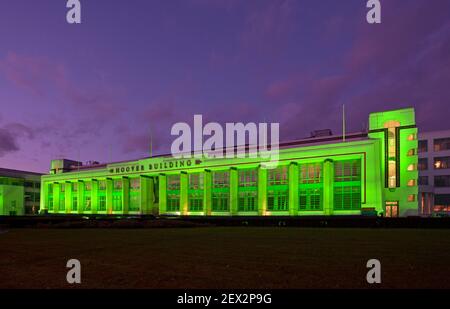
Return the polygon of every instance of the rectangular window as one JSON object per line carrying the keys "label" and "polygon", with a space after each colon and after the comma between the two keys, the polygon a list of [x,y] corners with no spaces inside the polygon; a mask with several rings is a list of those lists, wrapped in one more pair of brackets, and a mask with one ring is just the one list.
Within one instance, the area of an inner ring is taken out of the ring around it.
{"label": "rectangular window", "polygon": [[450,175],[440,175],[438,176],[434,176],[434,186],[437,187],[450,187]]}
{"label": "rectangular window", "polygon": [[192,190],[203,190],[204,186],[204,177],[203,173],[191,173],[193,174],[189,174],[189,189]]}
{"label": "rectangular window", "polygon": [[238,171],[238,175],[239,187],[257,187],[257,170],[255,169],[244,169]]}
{"label": "rectangular window", "polygon": [[134,178],[130,179],[130,183],[129,202],[129,211],[136,212],[140,211],[140,178]]}
{"label": "rectangular window", "polygon": [[176,212],[180,211],[180,175],[178,174],[176,175],[168,175],[167,178],[167,209],[165,209],[169,212]]}
{"label": "rectangular window", "polygon": [[438,152],[436,151],[450,150],[450,138],[442,138],[438,139],[434,139],[434,151]]}
{"label": "rectangular window", "polygon": [[168,175],[167,178],[167,190],[180,190],[180,176],[179,174],[177,175]]}
{"label": "rectangular window", "polygon": [[280,167],[268,170],[268,184],[269,186],[280,185],[287,185],[288,183],[288,167],[286,166],[282,166],[284,167]]}
{"label": "rectangular window", "polygon": [[361,206],[361,197],[360,186],[348,186],[344,187],[334,187],[334,210],[359,210]]}
{"label": "rectangular window", "polygon": [[318,211],[323,209],[322,202],[323,204],[323,166],[321,162],[316,163],[304,163],[299,166],[299,187],[298,191],[299,195],[299,200],[298,211]]}
{"label": "rectangular window", "polygon": [[322,176],[322,164],[320,163],[312,163],[310,164],[301,164],[299,168],[299,183],[302,184],[307,184],[320,183],[323,181]]}
{"label": "rectangular window", "polygon": [[106,190],[106,180],[102,180],[98,181],[98,189],[101,191]]}
{"label": "rectangular window", "polygon": [[428,185],[428,176],[419,176],[418,180],[418,184],[421,185]]}
{"label": "rectangular window", "polygon": [[407,153],[407,156],[412,156],[416,155],[416,153],[415,149],[409,149]]}
{"label": "rectangular window", "polygon": [[270,211],[287,211],[288,209],[288,203],[289,199],[288,192],[287,190],[284,190],[280,191],[269,191],[268,194],[268,200],[267,209]]}
{"label": "rectangular window", "polygon": [[217,171],[213,172],[213,188],[229,188],[229,172],[227,171]]}
{"label": "rectangular window", "polygon": [[140,190],[140,178],[133,178],[131,179],[130,180],[130,190],[134,190],[135,191]]}
{"label": "rectangular window", "polygon": [[361,206],[361,160],[356,160],[336,161],[334,164],[334,210],[360,210]]}
{"label": "rectangular window", "polygon": [[86,194],[84,197],[84,203],[83,207],[84,205],[83,211],[87,211],[87,212],[92,210],[91,207],[91,195]]}
{"label": "rectangular window", "polygon": [[258,181],[258,173],[257,169],[243,169],[238,171],[238,211],[247,212],[257,211],[257,207],[258,187],[257,189]]}
{"label": "rectangular window", "polygon": [[31,188],[33,187],[33,182],[27,181],[24,182],[24,187]]}
{"label": "rectangular window", "polygon": [[289,200],[288,181],[288,166],[283,166],[274,169],[268,170],[268,188],[267,209],[270,211],[287,211],[289,206],[288,204]]}
{"label": "rectangular window", "polygon": [[322,199],[322,188],[306,188],[304,189],[300,189],[299,192],[299,210],[302,211],[318,211],[323,210]]}
{"label": "rectangular window", "polygon": [[257,191],[240,191],[239,194],[238,207],[238,211],[248,212],[249,211],[257,211]]}
{"label": "rectangular window", "polygon": [[92,189],[92,182],[88,181],[90,182],[86,182],[84,183],[85,187],[84,186],[85,190],[86,191],[91,191]]}
{"label": "rectangular window", "polygon": [[49,211],[53,211],[53,205],[54,207],[53,202],[53,198],[54,197],[50,196],[48,198],[48,209]]}
{"label": "rectangular window", "polygon": [[78,184],[79,183],[76,182],[72,183],[72,190],[73,192],[77,192],[78,190]]}
{"label": "rectangular window", "polygon": [[135,192],[130,192],[129,209],[129,211],[136,212],[140,211],[140,194],[141,193],[133,191]]}
{"label": "rectangular window", "polygon": [[407,166],[407,170],[410,171],[415,171],[416,169],[416,165],[414,164],[410,164]]}
{"label": "rectangular window", "polygon": [[421,140],[419,141],[418,142],[418,153],[423,153],[428,152],[428,145],[427,140]]}
{"label": "rectangular window", "polygon": [[122,180],[118,179],[120,180],[114,180],[113,183],[113,189],[117,191],[121,191],[122,189],[123,184]]}
{"label": "rectangular window", "polygon": [[113,193],[112,200],[112,210],[115,211],[122,211],[122,196],[121,194]]}
{"label": "rectangular window", "polygon": [[189,194],[189,202],[188,200],[189,206],[189,211],[195,212],[196,211],[203,211],[203,194],[199,194],[191,193],[193,194]]}
{"label": "rectangular window", "polygon": [[450,157],[448,156],[444,157],[435,157],[434,160],[434,169],[449,169],[450,167]]}
{"label": "rectangular window", "polygon": [[386,201],[385,204],[385,215],[390,218],[393,217],[398,217],[398,201]]}
{"label": "rectangular window", "polygon": [[410,179],[409,181],[408,179],[407,186],[416,186],[416,180],[414,179]]}
{"label": "rectangular window", "polygon": [[176,212],[180,210],[180,199],[179,194],[168,194],[167,197],[167,211],[170,212]]}
{"label": "rectangular window", "polygon": [[189,179],[188,202],[188,210],[192,212],[199,211],[203,211],[204,177],[204,173],[193,173],[189,175]]}
{"label": "rectangular window", "polygon": [[418,170],[427,170],[428,168],[428,159],[426,158],[419,158],[418,161]]}
{"label": "rectangular window", "polygon": [[72,211],[74,211],[74,212],[78,210],[78,198],[77,196],[73,196],[72,199]]}
{"label": "rectangular window", "polygon": [[229,211],[229,192],[213,192],[212,195],[212,211],[220,212],[224,212]]}
{"label": "rectangular window", "polygon": [[230,182],[229,171],[214,171],[212,175],[213,182],[212,185],[212,211],[220,212],[224,212],[229,211],[229,197],[230,193],[229,192]]}
{"label": "rectangular window", "polygon": [[360,181],[361,173],[361,167],[360,160],[349,160],[345,161],[338,161],[334,163],[334,181],[337,182],[343,182]]}
{"label": "rectangular window", "polygon": [[97,210],[102,211],[106,211],[106,196],[104,195],[100,195],[99,198],[99,207],[98,205],[99,209]]}
{"label": "rectangular window", "polygon": [[65,211],[65,196],[64,192],[61,192],[59,196],[59,211],[65,212],[63,211]]}

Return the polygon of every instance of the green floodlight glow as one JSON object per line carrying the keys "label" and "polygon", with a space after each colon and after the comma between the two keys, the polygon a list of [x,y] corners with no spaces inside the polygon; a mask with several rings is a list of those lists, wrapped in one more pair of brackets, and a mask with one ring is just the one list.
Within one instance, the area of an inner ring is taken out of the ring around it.
{"label": "green floodlight glow", "polygon": [[308,215],[358,215],[367,212],[388,216],[417,215],[417,177],[417,129],[415,125],[414,108],[403,109],[369,114],[369,131],[366,138],[353,138],[349,133],[344,143],[340,137],[332,142],[300,145],[280,150],[278,169],[265,169],[266,158],[175,159],[170,157],[152,157],[136,161],[109,164],[104,167],[80,169],[64,172],[64,161],[52,162],[53,174],[42,176],[41,193],[41,209],[46,209],[49,213],[137,215],[142,214],[191,215],[251,215],[260,216],[283,215],[297,216]]}

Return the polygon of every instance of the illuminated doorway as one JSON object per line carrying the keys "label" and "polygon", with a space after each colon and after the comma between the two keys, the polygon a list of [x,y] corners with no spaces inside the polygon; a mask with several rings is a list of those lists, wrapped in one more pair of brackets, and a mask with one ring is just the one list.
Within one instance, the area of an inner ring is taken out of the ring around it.
{"label": "illuminated doorway", "polygon": [[398,201],[386,201],[385,204],[386,212],[386,217],[398,217],[399,215],[399,208]]}

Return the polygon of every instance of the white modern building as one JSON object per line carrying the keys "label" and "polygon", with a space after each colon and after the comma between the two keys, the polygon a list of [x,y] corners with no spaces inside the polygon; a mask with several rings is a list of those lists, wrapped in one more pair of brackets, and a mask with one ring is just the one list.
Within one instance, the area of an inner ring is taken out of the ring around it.
{"label": "white modern building", "polygon": [[419,213],[425,216],[433,216],[450,215],[450,130],[438,131],[419,133],[418,149],[419,191]]}

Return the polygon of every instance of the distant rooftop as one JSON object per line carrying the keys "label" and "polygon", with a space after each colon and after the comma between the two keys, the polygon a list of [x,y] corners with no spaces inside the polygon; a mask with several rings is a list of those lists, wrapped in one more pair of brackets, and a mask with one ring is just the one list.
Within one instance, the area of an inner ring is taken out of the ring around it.
{"label": "distant rooftop", "polygon": [[19,170],[3,168],[0,167],[0,176],[15,177],[23,175],[23,176],[28,175],[40,176],[44,174],[41,173],[38,173],[34,172]]}

